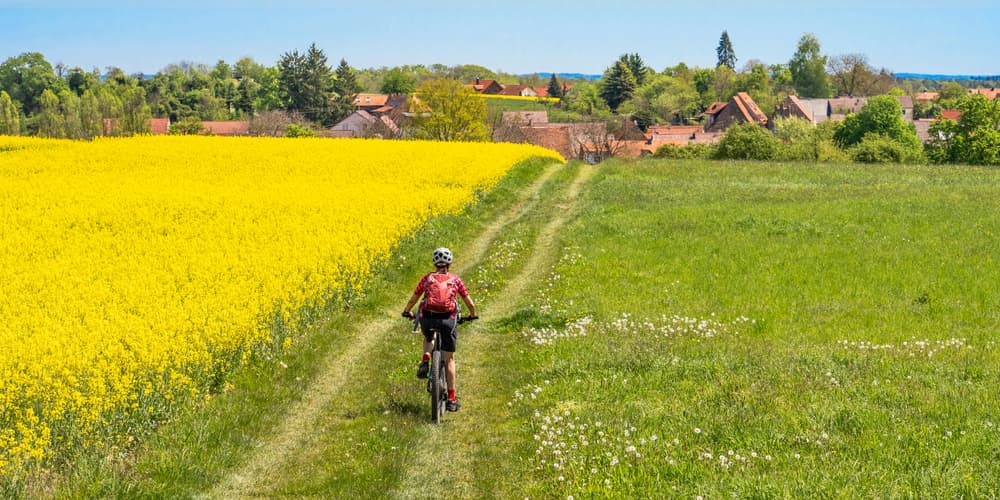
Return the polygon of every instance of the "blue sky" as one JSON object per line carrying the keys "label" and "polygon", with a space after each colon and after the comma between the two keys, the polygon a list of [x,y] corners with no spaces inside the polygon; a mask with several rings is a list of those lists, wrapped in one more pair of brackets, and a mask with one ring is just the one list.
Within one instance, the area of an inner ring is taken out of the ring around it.
{"label": "blue sky", "polygon": [[752,58],[769,64],[789,61],[803,32],[815,33],[827,55],[858,53],[867,55],[872,65],[900,72],[952,74],[1000,74],[1000,6],[990,0],[927,1],[841,0],[837,2],[690,0],[684,2],[641,0],[620,3],[590,0],[509,0],[505,2],[414,0],[336,2],[308,0],[265,1],[253,0],[146,2],[105,1],[91,2],[0,0],[0,61],[24,52],[42,52],[50,62],[91,69],[117,66],[129,73],[154,73],[171,63],[186,61],[213,64],[220,59],[230,62],[249,55],[262,64],[273,65],[284,52],[304,49],[314,41],[334,64],[342,58],[359,68],[416,64],[477,64],[511,73],[556,72],[600,73],[621,54],[636,52],[657,71],[682,61],[692,66],[714,66],[720,32],[728,30],[740,66]]}

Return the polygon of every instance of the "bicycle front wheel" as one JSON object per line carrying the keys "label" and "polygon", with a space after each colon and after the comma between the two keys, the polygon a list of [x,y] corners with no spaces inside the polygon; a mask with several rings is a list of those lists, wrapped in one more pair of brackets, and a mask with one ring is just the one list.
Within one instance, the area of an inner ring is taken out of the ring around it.
{"label": "bicycle front wheel", "polygon": [[431,408],[431,415],[433,423],[440,423],[441,416],[445,411],[445,405],[447,397],[447,387],[445,371],[445,364],[441,350],[435,350],[432,354],[432,358],[431,362],[432,370],[430,398]]}

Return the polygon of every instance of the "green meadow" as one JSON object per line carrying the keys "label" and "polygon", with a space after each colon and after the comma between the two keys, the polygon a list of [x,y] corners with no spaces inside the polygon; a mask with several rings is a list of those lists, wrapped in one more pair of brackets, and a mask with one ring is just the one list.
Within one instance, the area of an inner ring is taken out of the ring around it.
{"label": "green meadow", "polygon": [[[1000,488],[1000,353],[995,338],[1000,326],[1000,170],[964,167],[830,165],[648,160],[590,165],[526,163],[464,213],[435,220],[403,243],[364,295],[313,313],[314,323],[293,349],[241,368],[226,391],[169,422],[123,459],[92,457],[74,464],[55,489],[28,485],[13,493],[79,497],[228,497],[719,498],[996,497]],[[423,383],[414,378],[420,342],[398,314],[420,276],[428,270],[427,255],[446,240],[484,318],[459,332],[458,391],[464,408],[432,426]]]}

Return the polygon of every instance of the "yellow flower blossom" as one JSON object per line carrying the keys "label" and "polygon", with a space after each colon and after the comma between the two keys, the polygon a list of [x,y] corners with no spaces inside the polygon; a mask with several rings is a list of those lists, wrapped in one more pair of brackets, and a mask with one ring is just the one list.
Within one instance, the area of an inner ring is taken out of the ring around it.
{"label": "yellow flower blossom", "polygon": [[289,338],[276,338],[271,328],[278,317],[294,330],[298,310],[340,297],[349,286],[358,287],[399,240],[435,215],[457,212],[473,200],[475,191],[489,189],[516,163],[533,156],[559,157],[553,152],[532,146],[504,144],[452,144],[410,141],[181,137],[145,137],[77,142],[0,136],[0,474],[10,474],[68,448],[116,442],[168,414],[178,399],[206,394],[225,372],[262,344],[288,347]]}

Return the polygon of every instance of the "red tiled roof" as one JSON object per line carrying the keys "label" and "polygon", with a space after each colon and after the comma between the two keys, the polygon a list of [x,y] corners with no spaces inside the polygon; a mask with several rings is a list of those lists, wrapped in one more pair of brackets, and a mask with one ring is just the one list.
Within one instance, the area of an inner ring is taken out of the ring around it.
{"label": "red tiled roof", "polygon": [[968,94],[979,94],[983,95],[992,100],[1000,97],[1000,88],[978,88],[974,89],[970,89]]}
{"label": "red tiled roof", "polygon": [[811,121],[815,121],[815,117],[811,110],[802,103],[797,96],[793,95],[788,95],[787,99],[792,105],[796,107],[799,111],[807,120]]}
{"label": "red tiled roof", "polygon": [[541,97],[548,97],[548,88],[546,87],[533,87],[533,89],[538,96]]}
{"label": "red tiled roof", "polygon": [[766,124],[768,120],[767,116],[762,111],[753,100],[746,92],[740,92],[732,99],[739,107],[740,111],[748,122],[753,122],[761,124]]}
{"label": "red tiled roof", "polygon": [[530,143],[559,152],[565,158],[572,158],[574,154],[572,143],[570,139],[570,127],[566,126],[542,126],[538,127],[521,127],[522,131]]}
{"label": "red tiled roof", "polygon": [[203,121],[202,125],[206,133],[222,136],[246,135],[249,131],[249,121]]}
{"label": "red tiled roof", "polygon": [[920,92],[915,95],[915,100],[919,102],[925,102],[937,100],[939,97],[939,92]]}
{"label": "red tiled roof", "polygon": [[[481,92],[487,88],[495,82],[495,80],[486,80],[476,79],[472,81],[466,86],[470,86],[477,92]],[[496,84],[502,89],[504,86],[498,83]]]}
{"label": "red tiled roof", "polygon": [[962,110],[941,110],[940,114],[942,118],[957,121],[961,118],[962,114]]}
{"label": "red tiled roof", "polygon": [[170,122],[169,118],[152,118],[150,126],[151,132],[152,134],[157,135],[167,134],[169,130],[169,126]]}
{"label": "red tiled roof", "polygon": [[525,85],[506,85],[499,93],[499,95],[514,96],[519,96],[527,89],[532,89],[533,92],[532,87]]}
{"label": "red tiled roof", "polygon": [[706,110],[704,114],[708,115],[712,115],[717,114],[723,110],[727,105],[729,103],[723,102],[713,102]]}
{"label": "red tiled roof", "polygon": [[383,94],[368,94],[360,93],[355,96],[354,105],[358,107],[378,107],[385,106],[390,96]]}
{"label": "red tiled roof", "polygon": [[648,128],[648,132],[652,135],[691,135],[702,131],[704,127],[696,125],[695,126],[675,125],[653,125]]}

